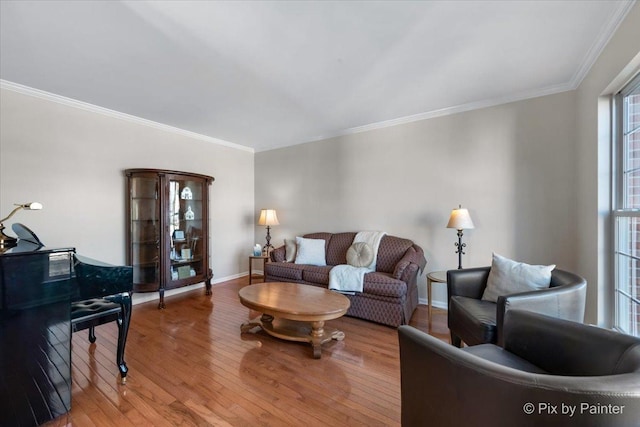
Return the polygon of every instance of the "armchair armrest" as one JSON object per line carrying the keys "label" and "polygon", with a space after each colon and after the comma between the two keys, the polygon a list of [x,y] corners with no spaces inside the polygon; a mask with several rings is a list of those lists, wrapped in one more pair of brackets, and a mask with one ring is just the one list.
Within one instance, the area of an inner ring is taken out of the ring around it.
{"label": "armchair armrest", "polygon": [[586,288],[586,282],[576,283],[539,290],[507,295],[498,297],[496,319],[497,335],[498,345],[502,345],[503,341],[502,337],[505,314],[508,310],[520,309],[548,315],[557,318],[569,320],[576,322],[582,323],[584,319]]}
{"label": "armchair armrest", "polygon": [[592,376],[620,375],[633,372],[640,373],[640,338],[597,327],[551,317],[528,311],[518,310],[510,310],[505,314],[506,320],[504,327],[504,350],[516,355],[555,375]]}
{"label": "armchair armrest", "polygon": [[473,268],[447,271],[447,280],[448,300],[453,296],[461,296],[478,299],[481,299],[486,285],[490,270],[490,267],[481,267],[477,268]]}

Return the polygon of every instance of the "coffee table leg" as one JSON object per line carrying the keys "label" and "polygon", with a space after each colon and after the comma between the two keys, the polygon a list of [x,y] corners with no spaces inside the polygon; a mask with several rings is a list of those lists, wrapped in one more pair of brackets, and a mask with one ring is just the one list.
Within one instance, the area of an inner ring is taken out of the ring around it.
{"label": "coffee table leg", "polygon": [[329,330],[328,333],[325,333],[324,326],[325,321],[317,321],[315,322],[311,322],[311,326],[310,341],[313,347],[313,354],[315,359],[321,358],[321,345],[326,342],[332,339],[338,341],[342,341],[345,337],[344,332],[336,330]]}
{"label": "coffee table leg", "polygon": [[313,356],[316,360],[321,358],[321,347],[324,336],[324,321],[315,321],[310,323],[312,328],[310,335],[311,335],[311,343],[313,347]]}

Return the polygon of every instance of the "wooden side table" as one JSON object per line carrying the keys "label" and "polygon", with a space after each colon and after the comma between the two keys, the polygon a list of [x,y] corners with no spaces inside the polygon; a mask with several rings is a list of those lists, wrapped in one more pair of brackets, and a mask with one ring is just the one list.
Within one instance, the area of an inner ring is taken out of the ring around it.
{"label": "wooden side table", "polygon": [[[253,264],[253,260],[257,259],[262,260],[263,273],[264,275],[264,267],[267,262],[268,262],[269,258],[269,256],[261,255],[259,256],[249,256],[249,284],[252,284],[252,280],[253,276],[252,277]],[[263,278],[265,277],[263,274]]]}
{"label": "wooden side table", "polygon": [[427,274],[427,280],[428,302],[428,319],[429,327],[431,327],[432,317],[432,283],[447,283],[447,271],[435,271]]}

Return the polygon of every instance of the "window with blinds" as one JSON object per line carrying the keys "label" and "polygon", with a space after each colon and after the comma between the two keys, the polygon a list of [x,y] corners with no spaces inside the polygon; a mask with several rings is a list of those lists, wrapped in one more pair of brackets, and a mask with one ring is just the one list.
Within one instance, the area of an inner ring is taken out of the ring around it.
{"label": "window with blinds", "polygon": [[615,221],[614,252],[615,270],[615,328],[632,335],[640,336],[640,75],[638,75],[616,95],[614,112],[616,127],[615,143],[616,151],[614,202],[613,216]]}

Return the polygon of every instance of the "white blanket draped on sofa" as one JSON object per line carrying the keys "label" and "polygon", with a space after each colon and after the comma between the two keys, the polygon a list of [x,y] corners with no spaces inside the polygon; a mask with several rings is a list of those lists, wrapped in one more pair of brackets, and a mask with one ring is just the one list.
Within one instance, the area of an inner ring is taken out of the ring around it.
{"label": "white blanket draped on sofa", "polygon": [[364,275],[369,272],[376,270],[377,256],[380,242],[386,233],[381,231],[363,231],[357,233],[353,240],[353,243],[361,242],[365,242],[372,248],[373,254],[373,261],[369,266],[363,267],[355,267],[347,264],[334,266],[330,271],[329,276],[329,289],[344,293],[353,294],[363,291]]}

